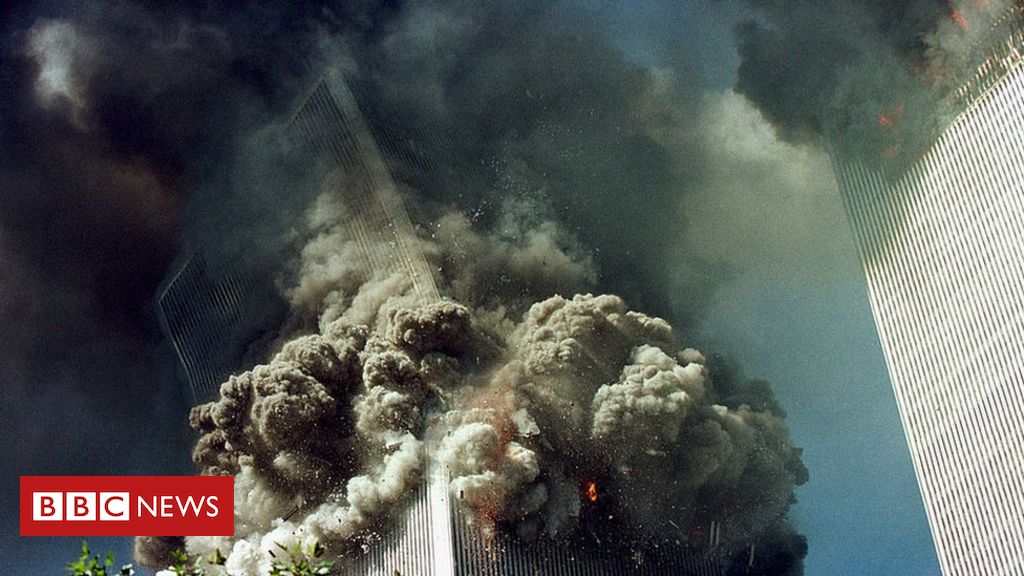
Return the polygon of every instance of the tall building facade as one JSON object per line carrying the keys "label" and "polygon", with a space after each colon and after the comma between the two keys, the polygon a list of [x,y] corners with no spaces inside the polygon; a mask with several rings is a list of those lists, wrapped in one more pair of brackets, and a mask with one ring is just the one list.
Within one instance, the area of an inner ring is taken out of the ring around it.
{"label": "tall building facade", "polygon": [[[418,296],[428,301],[441,299],[437,286],[399,192],[397,181],[377,139],[384,131],[375,132],[367,121],[346,79],[339,73],[328,72],[316,85],[289,125],[289,130],[299,147],[307,149],[327,170],[327,183],[338,196],[345,199],[348,217],[345,224],[359,244],[367,268],[379,274],[401,274],[405,276]],[[392,159],[400,154],[398,146],[388,146]],[[391,139],[383,138],[385,144],[392,144]],[[405,157],[406,162],[413,162],[412,157]]]}
{"label": "tall building facade", "polygon": [[[430,134],[409,133],[389,117],[388,104],[364,84],[352,84],[342,73],[331,71],[319,78],[286,127],[298,159],[347,204],[347,219],[343,224],[360,244],[360,254],[367,268],[383,275],[404,275],[422,300],[439,300],[439,292],[398,189],[406,182],[419,185],[424,176],[437,169],[435,160],[443,158],[449,145],[441,131]],[[274,273],[247,271],[244,266],[225,264],[223,258],[211,259],[198,250],[191,251],[157,294],[157,310],[161,326],[178,359],[179,368],[196,404],[212,399],[230,375],[262,359],[287,313],[286,305],[273,282]],[[378,103],[374,114],[364,114],[363,107]]]}
{"label": "tall building facade", "polygon": [[1024,55],[1024,35],[1019,2],[993,24],[1001,36],[976,70],[949,99],[956,107],[953,119],[915,162],[894,174],[880,167],[834,157],[837,179],[863,260],[871,305],[944,575],[1024,575]]}

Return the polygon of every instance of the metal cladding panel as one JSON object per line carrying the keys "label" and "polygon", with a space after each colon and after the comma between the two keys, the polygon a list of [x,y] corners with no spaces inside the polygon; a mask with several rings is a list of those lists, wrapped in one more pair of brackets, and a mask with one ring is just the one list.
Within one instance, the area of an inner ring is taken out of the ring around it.
{"label": "metal cladding panel", "polygon": [[[358,243],[367,268],[382,276],[403,274],[422,300],[438,300],[440,295],[385,158],[343,77],[327,74],[318,82],[290,123],[289,132],[312,169],[325,160],[330,169],[326,180],[344,200],[349,218],[344,224]],[[213,270],[197,253],[178,272],[158,298],[158,310],[164,332],[173,345],[196,403],[205,401],[215,395],[220,385],[245,359],[245,345],[258,337],[277,316],[274,306],[252,309],[254,305],[270,301],[281,305],[273,285],[263,279],[258,280],[228,271]],[[384,139],[385,149],[395,163],[428,169],[425,159],[412,155],[394,135]]]}
{"label": "metal cladding panel", "polygon": [[[622,558],[611,553],[545,540],[525,544],[500,535],[489,536],[476,528],[448,493],[448,474],[425,447],[428,465],[425,479],[405,511],[367,545],[363,556],[341,560],[343,573],[359,576],[392,576],[396,571],[403,576],[529,576],[666,575],[719,576],[724,571],[716,555],[680,549],[648,558]],[[368,124],[344,76],[327,74],[313,89],[289,126],[294,140],[317,158],[326,158],[333,175],[327,176],[352,215],[345,225],[359,244],[368,268],[376,272],[405,274],[420,297],[427,300],[440,299],[437,288],[403,204],[390,168],[392,164],[429,170],[426,157],[413,155],[393,134],[399,131]],[[440,136],[429,145],[440,150],[449,146]]]}
{"label": "metal cladding panel", "polygon": [[896,179],[854,162],[835,159],[837,175],[848,214],[863,257],[873,312],[944,574],[961,575],[1024,574],[1024,396],[1024,67],[1020,52],[1000,52],[998,80],[986,68],[984,86],[917,163]]}
{"label": "metal cladding panel", "polygon": [[682,548],[652,554],[628,553],[597,548],[592,545],[581,546],[576,543],[559,542],[542,538],[534,542],[523,543],[502,534],[489,534],[477,526],[457,507],[453,507],[452,518],[455,536],[456,576],[680,576],[721,576],[725,572],[720,559],[712,553]]}
{"label": "metal cladding panel", "polygon": [[345,81],[353,95],[392,173],[400,180],[410,179],[415,180],[427,173],[437,172],[443,164],[456,163],[452,131],[441,125],[432,124],[419,117],[416,123],[403,122],[398,105],[367,81],[346,77]]}
{"label": "metal cladding panel", "polygon": [[436,536],[433,527],[432,518],[436,511],[432,509],[428,486],[425,482],[419,488],[407,511],[375,541],[368,543],[366,554],[344,564],[344,574],[372,576],[392,576],[396,570],[403,575],[435,574],[435,546]]}
{"label": "metal cladding panel", "polygon": [[453,556],[447,478],[442,468],[435,462],[431,462],[425,476],[407,509],[386,528],[375,541],[367,542],[365,555],[343,561],[343,573],[359,576],[393,576],[395,571],[404,576],[422,575],[455,576],[455,560]]}

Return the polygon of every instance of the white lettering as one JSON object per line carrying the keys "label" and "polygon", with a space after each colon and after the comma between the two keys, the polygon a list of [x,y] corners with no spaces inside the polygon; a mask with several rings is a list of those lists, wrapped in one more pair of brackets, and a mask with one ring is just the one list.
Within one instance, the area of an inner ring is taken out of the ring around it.
{"label": "white lettering", "polygon": [[199,516],[199,511],[205,501],[205,496],[201,498],[198,502],[195,501],[193,496],[188,496],[184,503],[181,501],[180,497],[175,497],[178,502],[178,506],[182,516],[183,517],[188,516],[187,512],[190,508],[194,516]]}
{"label": "white lettering", "polygon": [[208,497],[206,502],[209,509],[206,514],[209,517],[217,517],[219,514],[219,509],[216,503],[218,499],[217,495]]}
{"label": "white lettering", "polygon": [[165,495],[160,497],[161,504],[160,507],[161,512],[160,516],[166,518],[172,518],[174,509],[174,501],[177,498],[167,495]]}
{"label": "white lettering", "polygon": [[137,516],[142,518],[142,511],[144,507],[152,518],[157,516],[157,498],[153,496],[152,505],[143,497],[139,497],[137,501],[138,505],[137,509],[138,513]]}

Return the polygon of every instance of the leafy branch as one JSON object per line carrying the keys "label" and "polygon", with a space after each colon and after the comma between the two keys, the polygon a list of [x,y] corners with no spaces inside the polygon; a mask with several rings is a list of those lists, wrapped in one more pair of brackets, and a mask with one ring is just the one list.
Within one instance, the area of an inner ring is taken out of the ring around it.
{"label": "leafy branch", "polygon": [[133,576],[135,573],[131,564],[122,566],[118,572],[113,572],[114,557],[112,552],[108,552],[101,563],[100,556],[92,553],[88,545],[87,541],[83,541],[79,559],[66,565],[68,570],[73,576]]}
{"label": "leafy branch", "polygon": [[[314,540],[304,546],[300,543],[287,547],[279,543],[275,544],[287,555],[280,560],[272,551],[273,562],[268,576],[327,576],[332,574],[334,561],[322,559],[326,551],[325,546]],[[223,568],[227,558],[217,549],[205,559],[199,558],[194,559],[182,550],[171,551],[172,564],[167,569],[159,571],[156,576],[231,576]],[[79,559],[66,565],[72,576],[134,576],[135,572],[131,564],[124,565],[116,572],[112,571],[114,564],[114,555],[109,551],[101,561],[100,556],[92,553],[87,542],[83,541]]]}
{"label": "leafy branch", "polygon": [[320,559],[326,551],[323,545],[314,540],[305,547],[298,543],[289,548],[279,543],[275,543],[281,550],[287,553],[289,557],[285,563],[275,560],[272,564],[269,576],[325,576],[331,573],[334,562]]}

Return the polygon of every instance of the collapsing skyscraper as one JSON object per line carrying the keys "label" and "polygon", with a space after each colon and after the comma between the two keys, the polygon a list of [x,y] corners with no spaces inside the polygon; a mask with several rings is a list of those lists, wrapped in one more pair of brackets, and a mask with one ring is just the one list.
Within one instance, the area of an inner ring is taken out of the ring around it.
{"label": "collapsing skyscraper", "polygon": [[[423,480],[387,529],[367,540],[364,555],[345,560],[340,566],[346,573],[371,575],[424,574],[447,576],[479,574],[504,575],[676,574],[707,576],[723,574],[722,530],[716,521],[697,536],[679,534],[657,549],[627,550],[613,543],[602,544],[596,535],[583,535],[573,540],[559,541],[543,538],[527,543],[476,525],[449,489],[449,472],[435,456],[436,443],[447,434],[443,417],[430,420],[424,447],[426,467]],[[313,88],[287,129],[300,155],[321,173],[329,190],[344,200],[346,214],[342,223],[359,246],[365,267],[382,276],[403,276],[414,294],[424,303],[440,300],[440,294],[412,223],[402,203],[398,186],[407,176],[402,172],[413,166],[431,168],[386,130],[380,130],[363,113],[352,84],[340,74],[326,74]],[[239,297],[244,298],[244,291],[234,290],[231,298],[210,298],[205,290],[217,290],[220,276],[184,270],[166,289],[160,303],[166,319],[165,326],[191,381],[189,366],[227,365],[209,360],[211,322],[223,325],[238,317]],[[756,552],[753,547],[743,550],[746,564],[754,565]],[[195,372],[207,380],[214,370]],[[444,142],[432,142],[434,148],[444,148]],[[232,372],[243,365],[238,360]]]}
{"label": "collapsing skyscraper", "polygon": [[368,269],[389,274],[403,274],[409,279],[416,294],[424,300],[438,300],[440,296],[432,274],[421,250],[417,248],[417,238],[387,163],[345,80],[337,75],[329,73],[322,78],[292,121],[290,127],[293,137],[315,157],[326,161],[334,175],[344,180],[332,185],[344,185],[343,194],[350,217],[345,223],[358,241]]}
{"label": "collapsing skyscraper", "polygon": [[873,312],[944,574],[1020,574],[1024,567],[1024,378],[1024,27],[1019,0],[993,21],[983,46],[981,63],[944,102],[954,118],[909,167],[893,170],[834,154],[837,178],[863,259]]}
{"label": "collapsing skyscraper", "polygon": [[[446,146],[440,134],[410,134],[383,118],[375,118],[379,125],[371,125],[362,113],[347,79],[330,73],[318,81],[286,129],[295,147],[294,157],[302,158],[308,167],[344,198],[349,217],[344,224],[359,242],[365,266],[373,271],[406,275],[418,295],[425,300],[439,299],[436,284],[418,247],[415,232],[399,195],[395,175],[415,185],[434,168],[431,159],[445,155]],[[211,264],[201,251],[191,252],[157,296],[158,314],[165,334],[172,345],[195,404],[211,399],[228,376],[262,355],[284,317],[286,305],[264,274],[256,277],[242,267]],[[363,88],[363,100],[377,97],[369,89]]]}

